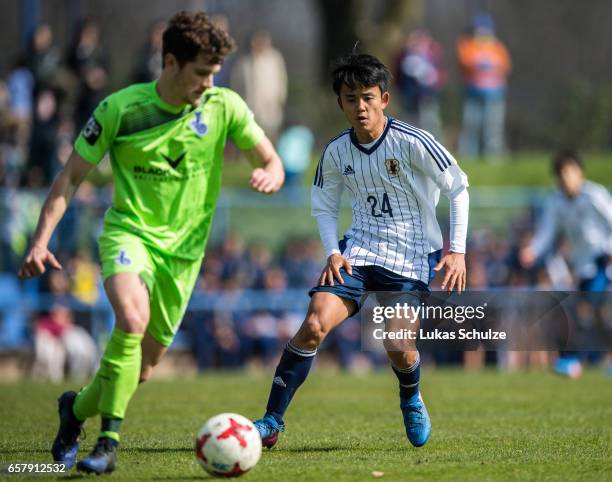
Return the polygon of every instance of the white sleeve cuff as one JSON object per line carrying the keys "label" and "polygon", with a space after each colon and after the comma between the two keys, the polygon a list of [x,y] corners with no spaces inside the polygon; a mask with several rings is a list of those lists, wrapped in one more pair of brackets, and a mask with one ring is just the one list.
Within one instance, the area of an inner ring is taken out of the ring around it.
{"label": "white sleeve cuff", "polygon": [[463,189],[450,198],[450,251],[457,253],[466,253],[466,243],[469,212],[469,195],[467,189]]}
{"label": "white sleeve cuff", "polygon": [[338,219],[328,214],[320,214],[316,216],[320,237],[327,257],[335,253],[340,253],[338,242]]}

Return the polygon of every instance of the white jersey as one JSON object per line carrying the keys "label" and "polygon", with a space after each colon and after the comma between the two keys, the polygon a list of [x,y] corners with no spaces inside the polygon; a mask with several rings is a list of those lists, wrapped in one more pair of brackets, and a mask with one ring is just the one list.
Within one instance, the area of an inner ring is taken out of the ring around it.
{"label": "white jersey", "polygon": [[577,276],[581,279],[589,279],[595,276],[597,269],[595,262],[599,256],[612,254],[612,199],[606,188],[596,183],[585,181],[580,192],[575,198],[571,199],[560,190],[555,191],[549,198],[544,212],[539,221],[535,237],[531,245],[536,257],[540,257],[551,248],[558,234],[563,234],[569,241],[571,250],[570,259]]}
{"label": "white jersey", "polygon": [[337,218],[344,187],[350,192],[352,207],[352,225],[345,234],[346,246],[342,254],[354,266],[376,265],[406,277],[429,283],[429,269],[428,256],[443,247],[442,234],[436,218],[436,207],[441,192],[450,197],[464,190],[468,185],[467,178],[451,154],[428,133],[395,119],[388,118],[384,131],[380,138],[369,148],[359,144],[351,128],[343,132],[328,143],[317,168],[311,194],[313,216],[330,215]]}

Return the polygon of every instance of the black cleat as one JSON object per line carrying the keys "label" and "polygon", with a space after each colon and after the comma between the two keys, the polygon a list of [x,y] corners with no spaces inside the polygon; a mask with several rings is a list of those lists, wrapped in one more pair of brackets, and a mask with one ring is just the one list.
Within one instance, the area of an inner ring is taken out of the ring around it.
{"label": "black cleat", "polygon": [[79,437],[82,429],[83,423],[74,416],[72,409],[77,394],[73,391],[69,391],[62,394],[58,400],[58,409],[60,421],[58,432],[52,446],[53,461],[65,464],[66,471],[70,469],[74,466],[79,448]]}

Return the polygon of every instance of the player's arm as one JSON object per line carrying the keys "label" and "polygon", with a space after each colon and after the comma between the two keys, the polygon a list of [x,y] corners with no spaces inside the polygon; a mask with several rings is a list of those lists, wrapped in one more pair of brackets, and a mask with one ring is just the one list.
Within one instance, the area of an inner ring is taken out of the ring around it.
{"label": "player's arm", "polygon": [[465,290],[467,277],[465,260],[467,232],[469,213],[469,205],[468,182],[467,177],[451,154],[429,134],[421,133],[419,140],[414,146],[414,165],[418,168],[436,184],[440,190],[450,200],[450,250],[433,269],[437,272],[444,270],[444,276],[441,287],[451,293],[455,288],[459,294]]}
{"label": "player's arm", "polygon": [[531,268],[542,255],[551,249],[558,230],[558,217],[560,213],[557,208],[555,200],[551,197],[546,204],[543,215],[538,219],[536,232],[533,238],[529,244],[521,249],[519,253],[519,261],[524,268]]}
{"label": "player's arm", "polygon": [[440,287],[450,292],[456,288],[458,293],[465,291],[466,283],[466,269],[465,260],[466,244],[469,210],[469,196],[467,188],[464,187],[457,192],[448,195],[450,202],[450,250],[433,269],[437,272],[445,269],[445,276]]}
{"label": "player's arm", "polygon": [[272,144],[261,128],[255,121],[253,114],[244,101],[238,94],[228,89],[221,89],[225,101],[229,136],[240,150],[244,152],[254,168],[250,180],[251,187],[261,193],[270,194],[279,190],[284,182],[285,177],[282,162]]}
{"label": "player's arm", "polygon": [[590,196],[592,205],[601,217],[607,228],[612,233],[612,197],[607,189],[601,185],[597,185]]}
{"label": "player's arm", "polygon": [[62,218],[70,201],[81,183],[95,166],[85,160],[74,151],[66,164],[55,179],[44,203],[30,249],[18,273],[20,278],[28,278],[41,275],[45,272],[47,264],[56,269],[62,269],[61,265],[47,247],[50,239],[57,225]]}
{"label": "player's arm", "polygon": [[119,120],[119,111],[112,95],[101,102],[83,128],[75,142],[74,149],[67,162],[54,181],[44,203],[36,230],[33,238],[31,247],[18,273],[21,278],[28,278],[39,275],[45,272],[45,263],[57,269],[62,267],[47,247],[50,239],[57,225],[63,216],[69,203],[82,181],[103,157],[108,150],[116,134]]}
{"label": "player's arm", "polygon": [[264,194],[270,194],[276,192],[282,187],[285,177],[284,169],[281,160],[268,137],[263,137],[264,138],[252,148],[248,150],[244,151],[249,161],[254,168],[250,178],[250,184],[253,189]]}
{"label": "player's arm", "polygon": [[327,261],[319,279],[319,285],[334,285],[334,280],[338,280],[341,284],[345,284],[339,269],[344,268],[348,275],[352,274],[352,267],[346,258],[342,256],[338,242],[338,218],[344,182],[331,154],[325,151],[316,169],[314,182],[311,191],[311,207],[312,215],[316,217],[321,240],[325,250]]}

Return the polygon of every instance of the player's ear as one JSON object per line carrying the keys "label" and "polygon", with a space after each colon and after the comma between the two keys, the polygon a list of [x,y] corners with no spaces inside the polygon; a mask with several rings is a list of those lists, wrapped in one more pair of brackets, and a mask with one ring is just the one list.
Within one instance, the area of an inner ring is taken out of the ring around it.
{"label": "player's ear", "polygon": [[338,96],[337,99],[338,106],[339,106],[342,111],[343,109],[342,101],[340,96]]}
{"label": "player's ear", "polygon": [[381,101],[381,105],[383,109],[385,109],[389,103],[390,99],[390,95],[388,91],[382,93]]}
{"label": "player's ear", "polygon": [[179,65],[177,59],[174,54],[173,54],[169,52],[164,55],[163,62],[163,68],[166,69],[171,72],[178,70]]}

